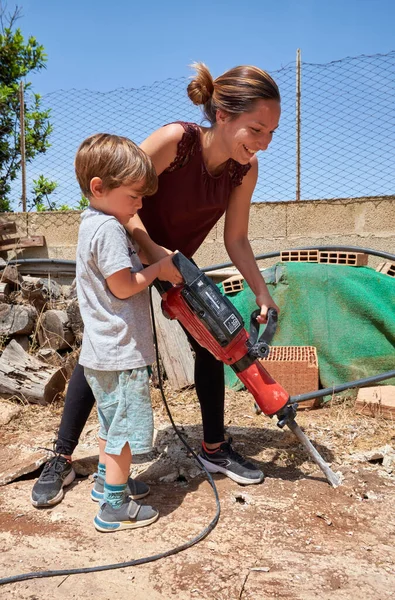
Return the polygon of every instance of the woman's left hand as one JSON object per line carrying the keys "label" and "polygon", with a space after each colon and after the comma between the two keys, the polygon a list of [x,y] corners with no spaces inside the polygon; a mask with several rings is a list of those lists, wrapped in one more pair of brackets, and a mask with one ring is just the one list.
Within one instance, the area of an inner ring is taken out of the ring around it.
{"label": "woman's left hand", "polygon": [[260,309],[260,314],[257,318],[257,321],[262,324],[267,322],[267,313],[270,308],[274,308],[279,314],[280,310],[269,294],[262,294],[256,297],[256,302]]}

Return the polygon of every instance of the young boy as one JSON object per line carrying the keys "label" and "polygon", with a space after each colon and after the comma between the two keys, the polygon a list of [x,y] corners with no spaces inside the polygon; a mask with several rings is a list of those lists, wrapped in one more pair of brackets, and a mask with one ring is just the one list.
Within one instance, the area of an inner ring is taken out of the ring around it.
{"label": "young boy", "polygon": [[142,196],[151,195],[157,191],[157,178],[151,159],[128,138],[102,133],[87,138],[78,149],[75,161],[76,176],[82,192],[89,200],[90,206],[81,216],[77,252],[77,293],[84,326],[84,332],[79,362],[84,368],[85,375],[96,399],[100,427],[99,436],[99,462],[98,477],[91,497],[98,501],[104,494],[104,502],[93,522],[97,530],[107,532],[144,526],[153,523],[158,517],[158,511],[151,507],[134,502],[150,493],[146,484],[128,479],[132,455],[147,452],[152,448],[153,420],[149,389],[148,366],[155,361],[148,301],[148,286],[157,278],[179,284],[182,278],[172,262],[171,255],[144,269],[131,240],[123,226],[136,214],[142,204]]}

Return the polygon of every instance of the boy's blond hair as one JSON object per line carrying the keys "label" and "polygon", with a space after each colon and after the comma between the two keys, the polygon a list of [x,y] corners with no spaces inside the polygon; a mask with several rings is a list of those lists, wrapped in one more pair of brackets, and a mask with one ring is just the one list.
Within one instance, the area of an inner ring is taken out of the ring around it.
{"label": "boy's blond hair", "polygon": [[94,177],[98,177],[102,180],[104,189],[109,190],[116,188],[122,185],[129,185],[141,182],[142,186],[140,191],[142,195],[152,195],[157,191],[158,183],[156,172],[150,157],[132,141],[125,137],[104,133],[100,133],[91,136],[82,142],[77,151],[75,162],[75,168],[76,176],[82,192],[88,199],[91,195],[90,182]]}

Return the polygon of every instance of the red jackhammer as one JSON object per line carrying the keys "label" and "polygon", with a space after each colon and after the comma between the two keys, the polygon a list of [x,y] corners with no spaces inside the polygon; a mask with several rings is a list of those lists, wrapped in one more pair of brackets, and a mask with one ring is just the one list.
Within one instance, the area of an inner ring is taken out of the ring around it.
{"label": "red jackhammer", "polygon": [[242,317],[230,301],[222,295],[216,285],[188,259],[181,252],[173,256],[173,262],[183,277],[184,283],[173,287],[165,282],[157,282],[157,288],[162,296],[162,311],[167,318],[178,320],[200,345],[209,350],[217,359],[230,366],[253,396],[257,405],[265,415],[270,417],[277,416],[278,420],[277,425],[282,429],[286,424],[303,445],[311,457],[324,473],[329,483],[334,487],[340,486],[340,480],[323,459],[297,424],[295,418],[297,407],[296,403],[289,404],[290,396],[269,374],[258,359],[267,357],[270,351],[269,345],[274,335],[277,325],[277,311],[269,308],[266,328],[259,338],[259,324],[257,320],[260,311],[256,310],[251,314],[250,333],[246,331]]}

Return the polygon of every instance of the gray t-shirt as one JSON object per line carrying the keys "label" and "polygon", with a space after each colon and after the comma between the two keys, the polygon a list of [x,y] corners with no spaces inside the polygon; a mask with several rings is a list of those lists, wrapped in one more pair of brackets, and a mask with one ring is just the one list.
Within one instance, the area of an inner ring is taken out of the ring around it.
{"label": "gray t-shirt", "polygon": [[149,308],[148,288],[127,299],[118,299],[110,291],[105,280],[113,274],[124,268],[130,268],[132,272],[138,272],[143,268],[130,238],[126,231],[116,218],[89,207],[82,213],[78,239],[76,275],[78,300],[81,314],[84,324],[82,347],[79,361],[81,365],[98,370],[109,371],[126,370],[151,365],[154,361],[154,350]]}

